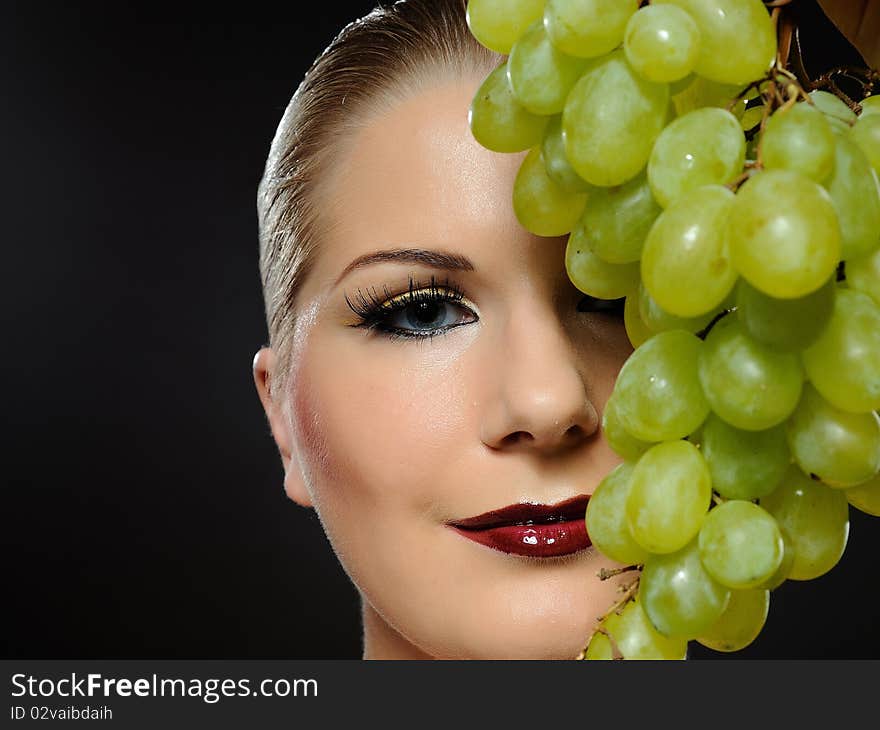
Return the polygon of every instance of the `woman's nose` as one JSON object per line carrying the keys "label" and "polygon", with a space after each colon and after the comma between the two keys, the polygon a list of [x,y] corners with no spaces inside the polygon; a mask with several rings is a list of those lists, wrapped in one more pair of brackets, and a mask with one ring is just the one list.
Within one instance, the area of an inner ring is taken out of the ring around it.
{"label": "woman's nose", "polygon": [[599,431],[600,417],[590,395],[591,390],[584,374],[584,364],[575,344],[557,317],[546,308],[528,315],[511,317],[503,331],[496,334],[503,340],[492,350],[499,354],[490,387],[481,436],[484,443],[495,449],[527,449],[555,452],[574,448]]}

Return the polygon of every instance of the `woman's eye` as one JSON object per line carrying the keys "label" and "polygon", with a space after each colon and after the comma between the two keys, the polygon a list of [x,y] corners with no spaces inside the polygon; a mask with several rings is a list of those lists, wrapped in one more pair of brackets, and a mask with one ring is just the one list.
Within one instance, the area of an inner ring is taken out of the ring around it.
{"label": "woman's eye", "polygon": [[625,298],[611,299],[601,299],[588,295],[584,295],[577,305],[577,311],[582,312],[599,313],[622,317],[624,312]]}
{"label": "woman's eye", "polygon": [[436,300],[432,301],[423,301],[407,304],[386,316],[385,323],[392,330],[413,330],[419,332],[426,332],[434,330],[447,329],[462,323],[470,311],[462,305],[449,301]]}

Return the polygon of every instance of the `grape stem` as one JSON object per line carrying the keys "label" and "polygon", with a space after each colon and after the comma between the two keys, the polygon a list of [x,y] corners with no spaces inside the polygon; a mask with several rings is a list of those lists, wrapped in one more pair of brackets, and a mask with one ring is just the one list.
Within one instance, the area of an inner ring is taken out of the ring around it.
{"label": "grape stem", "polygon": [[597,576],[603,581],[614,576],[627,572],[635,570],[639,570],[642,566],[638,564],[634,564],[625,567],[614,569],[607,569],[603,568],[598,571]]}
{"label": "grape stem", "polygon": [[[637,576],[632,582],[625,586],[622,586],[618,589],[623,591],[622,597],[612,605],[610,609],[597,619],[597,625],[590,634],[583,649],[574,659],[577,660],[584,660],[590,643],[597,632],[603,633],[608,636],[601,624],[614,612],[620,613],[627,603],[634,598],[638,588],[640,576]],[[612,649],[614,649],[613,639],[612,641]]]}

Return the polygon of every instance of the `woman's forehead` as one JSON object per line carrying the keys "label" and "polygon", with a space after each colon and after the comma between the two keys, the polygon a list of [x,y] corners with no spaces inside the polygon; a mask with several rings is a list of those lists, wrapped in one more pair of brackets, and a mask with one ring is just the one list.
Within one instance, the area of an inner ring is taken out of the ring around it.
{"label": "woman's forehead", "polygon": [[485,149],[474,140],[468,125],[468,108],[481,79],[477,78],[443,82],[420,90],[372,115],[341,146],[320,196],[321,215],[325,217],[327,235],[322,238],[322,257],[341,267],[350,259],[380,247],[415,245],[473,251],[522,234],[511,203],[512,186],[523,154],[500,154]]}

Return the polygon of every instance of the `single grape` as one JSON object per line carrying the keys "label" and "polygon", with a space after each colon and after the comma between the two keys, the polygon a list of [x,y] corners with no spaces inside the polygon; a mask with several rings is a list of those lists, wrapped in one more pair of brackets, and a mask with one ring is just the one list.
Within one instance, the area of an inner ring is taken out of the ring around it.
{"label": "single grape", "polygon": [[817,182],[821,182],[832,172],[835,155],[835,136],[825,117],[817,108],[806,103],[799,103],[788,109],[780,109],[769,118],[762,135],[762,157],[765,169],[785,169],[799,173]]}
{"label": "single grape", "polygon": [[880,112],[880,95],[874,95],[866,98],[861,101],[861,109],[860,118],[866,117],[866,116]]}
{"label": "single grape", "polygon": [[807,375],[818,392],[836,408],[854,413],[864,413],[880,409],[880,307],[867,294],[851,289],[838,289],[831,319],[817,341],[801,354]]}
{"label": "single grape", "polygon": [[833,274],[840,258],[841,234],[836,212],[828,193],[818,184],[799,174],[784,170],[766,170],[753,176],[739,189],[730,215],[729,244],[734,267],[757,289],[775,298],[794,298],[803,297],[821,287]]}
{"label": "single grape", "polygon": [[614,389],[620,420],[625,429],[638,439],[649,442],[669,441],[682,438],[695,431],[708,415],[709,407],[701,388],[697,371],[697,363],[700,350],[704,343],[692,334],[681,330],[670,330],[656,335],[635,350],[620,370]]}
{"label": "single grape", "polygon": [[880,185],[870,163],[861,150],[848,136],[841,136],[836,140],[834,165],[831,175],[823,184],[828,191],[837,214],[842,237],[841,259],[847,260],[867,255],[880,247]]}
{"label": "single grape", "polygon": [[664,129],[656,140],[648,164],[648,177],[654,197],[661,206],[667,207],[685,193],[701,186],[728,183],[741,173],[744,165],[746,141],[740,122],[735,116],[726,110],[713,107],[706,107],[689,112],[677,118]]}
{"label": "single grape", "polygon": [[683,548],[699,531],[711,502],[711,481],[708,468],[698,449],[687,440],[670,441],[653,446],[639,459],[632,473],[630,492],[626,501],[626,517],[630,533],[637,543],[651,553],[671,553]]}
{"label": "single grape", "polygon": [[502,64],[488,75],[476,93],[470,107],[468,120],[473,136],[483,147],[498,152],[519,152],[533,147],[541,141],[547,122],[547,118],[530,113],[517,103],[514,98],[507,79],[506,64]]}
{"label": "single grape", "polygon": [[636,176],[646,165],[654,142],[665,124],[669,97],[668,85],[646,81],[637,76],[629,66],[622,51],[615,51],[591,66],[573,87],[566,101],[562,121],[567,156],[573,168],[587,182],[600,186],[619,185]]}
{"label": "single grape", "polygon": [[728,223],[728,218],[735,196],[729,189],[719,185],[707,185],[690,191],[678,198],[658,218],[648,233],[641,260],[641,275],[645,288],[657,304],[665,311],[680,317],[696,317],[710,312],[722,303],[734,287],[738,275],[731,265],[725,233]]}
{"label": "single grape", "polygon": [[778,299],[769,296],[751,286],[745,279],[740,279],[737,286],[737,316],[750,336],[765,345],[781,351],[793,351],[800,350],[815,342],[831,318],[837,289],[834,275],[822,287],[804,297],[792,299]]}
{"label": "single grape", "polygon": [[625,505],[630,491],[633,468],[632,464],[624,462],[611,471],[598,485],[589,500],[586,512],[586,528],[591,541],[604,555],[611,559],[626,565],[643,564],[650,555],[632,537],[625,518]]}
{"label": "single grape", "polygon": [[606,402],[602,417],[602,429],[607,442],[615,452],[624,458],[634,462],[654,444],[636,438],[627,432],[621,423],[617,409],[617,400],[613,393]]}
{"label": "single grape", "polygon": [[502,54],[509,54],[514,43],[532,23],[542,18],[544,9],[545,0],[467,0],[466,20],[472,34],[483,46]]}
{"label": "single grape", "polygon": [[723,498],[737,500],[751,500],[767,495],[778,486],[790,463],[790,452],[787,444],[785,428],[782,424],[764,431],[746,431],[735,428],[711,413],[703,425],[701,443],[702,453],[709,467],[713,487]]}
{"label": "single grape", "polygon": [[616,299],[627,296],[637,289],[639,278],[639,263],[621,264],[607,263],[591,251],[584,239],[583,225],[578,225],[569,237],[566,248],[565,259],[566,270],[571,281],[580,291],[600,299]]}
{"label": "single grape", "polygon": [[766,8],[761,0],[654,0],[653,5],[672,4],[685,10],[695,21],[701,36],[700,52],[695,70],[699,75],[720,83],[739,85],[744,85],[762,77],[774,61],[776,54],[776,33],[774,25]]}
{"label": "single grape", "polygon": [[[595,188],[579,177],[570,164],[565,154],[564,142],[562,133],[561,114],[553,116],[547,125],[542,142],[542,152],[547,174],[562,190],[571,193],[591,193],[589,200],[598,192],[605,189]],[[594,206],[592,202],[587,210]]]}
{"label": "single grape", "polygon": [[550,237],[564,235],[573,229],[583,212],[587,198],[585,194],[565,192],[547,174],[540,147],[536,147],[531,150],[522,163],[514,183],[513,194],[513,205],[516,216],[524,228],[537,235]]}
{"label": "single grape", "polygon": [[[762,122],[765,110],[764,106],[760,105],[747,108],[740,120],[741,128],[746,132],[755,129]],[[755,159],[748,155],[749,148],[747,141],[746,154],[746,159]]]}
{"label": "single grape", "polygon": [[640,258],[648,232],[661,211],[651,193],[646,176],[643,172],[622,185],[592,189],[589,203],[582,219],[583,236],[587,244],[594,253],[607,262],[619,264],[637,262]]}
{"label": "single grape", "polygon": [[856,121],[857,117],[854,111],[838,97],[831,93],[819,90],[808,93],[813,105],[824,114],[832,129],[837,134],[845,134]]}
{"label": "single grape", "polygon": [[875,114],[862,115],[849,132],[850,139],[858,145],[868,160],[876,174],[880,176],[880,114]]}
{"label": "single grape", "polygon": [[643,608],[654,628],[665,636],[692,639],[703,634],[722,616],[730,597],[730,590],[714,580],[701,563],[697,540],[695,539],[678,552],[653,556],[645,564],[640,580],[639,593]]}
{"label": "single grape", "polygon": [[745,114],[747,106],[747,100],[738,98],[742,89],[740,85],[721,84],[699,76],[694,76],[693,82],[677,89],[677,83],[671,86],[670,91],[677,115],[681,116],[697,109],[713,107],[730,110],[736,118],[741,120]]}
{"label": "single grape", "polygon": [[796,354],[775,351],[749,337],[735,317],[729,316],[716,323],[706,339],[699,357],[699,377],[703,390],[712,410],[722,419],[741,430],[755,431],[767,429],[783,422],[794,411],[800,397],[803,380],[803,370]]}
{"label": "single grape", "polygon": [[807,475],[815,475],[831,487],[843,488],[858,485],[876,476],[880,470],[880,419],[874,412],[855,414],[839,410],[823,399],[813,386],[807,383],[798,406],[787,423],[787,436],[794,460]]}
{"label": "single grape", "polygon": [[880,475],[861,485],[843,490],[849,504],[863,512],[873,516],[880,516]]}
{"label": "single grape", "polygon": [[585,58],[601,56],[608,53],[622,43],[627,22],[639,7],[639,0],[547,0],[544,12],[544,23],[547,31],[555,46],[568,55]]}
{"label": "single grape", "polygon": [[880,249],[866,256],[846,261],[846,280],[849,287],[868,295],[876,304],[880,305]]}
{"label": "single grape", "polygon": [[741,589],[755,588],[773,576],[782,561],[784,547],[779,528],[774,518],[756,504],[742,500],[729,500],[710,510],[699,531],[698,544],[703,565],[716,581],[730,588]]}
{"label": "single grape", "polygon": [[696,23],[687,13],[675,6],[652,5],[643,7],[630,17],[624,34],[624,49],[631,66],[646,79],[657,82],[674,82],[688,76],[693,70],[699,57],[700,35]]}
{"label": "single grape", "polygon": [[618,658],[633,660],[681,660],[686,658],[687,640],[665,637],[654,629],[644,612],[640,602],[634,599],[630,601],[619,611],[612,612],[602,623],[602,628],[608,635],[599,631],[593,635],[586,653],[587,660],[608,660]]}
{"label": "single grape", "polygon": [[732,590],[727,607],[718,620],[708,630],[695,640],[699,643],[718,652],[731,652],[740,650],[753,642],[761,632],[769,612],[770,595],[768,589]]}
{"label": "single grape", "polygon": [[644,322],[641,317],[639,310],[639,297],[635,294],[631,294],[626,297],[624,308],[624,324],[628,338],[633,347],[636,348],[640,346],[655,334]]}
{"label": "single grape", "polygon": [[810,580],[824,574],[837,564],[845,549],[849,528],[847,499],[843,490],[836,490],[809,478],[795,465],[791,465],[780,485],[775,491],[760,500],[760,505],[776,519],[780,527],[789,537],[794,547],[794,558],[789,576],[790,580]]}
{"label": "single grape", "polygon": [[541,20],[537,20],[516,42],[510,53],[507,64],[508,77],[515,99],[531,113],[546,115],[561,113],[568,93],[585,69],[588,62],[562,53],[552,45]]}

